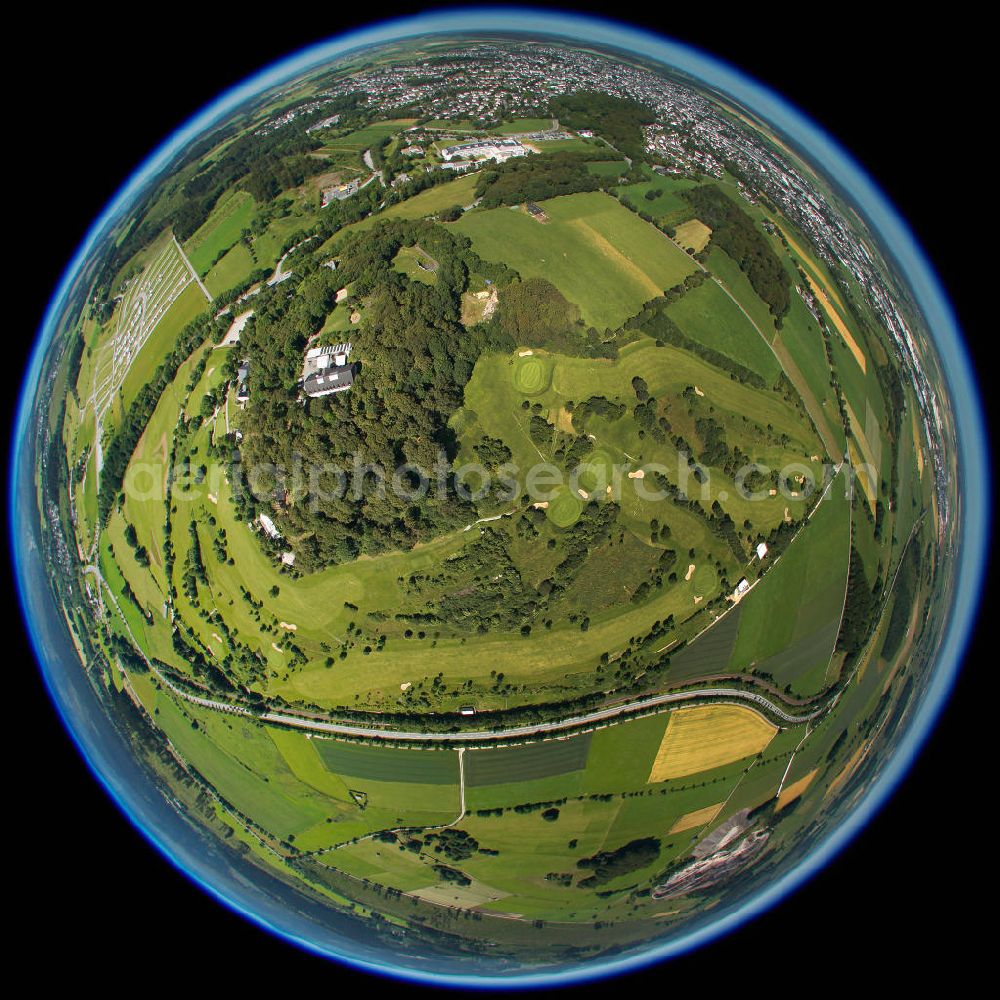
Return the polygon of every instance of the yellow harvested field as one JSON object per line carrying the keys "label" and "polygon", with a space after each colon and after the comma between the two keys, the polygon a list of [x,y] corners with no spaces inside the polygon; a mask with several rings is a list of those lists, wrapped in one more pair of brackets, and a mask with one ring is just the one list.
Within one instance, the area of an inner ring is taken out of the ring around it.
{"label": "yellow harvested field", "polygon": [[[874,513],[881,470],[880,456],[875,453],[867,432],[862,426],[850,404],[845,402],[851,430],[857,448],[852,445],[851,460],[872,511]],[[877,424],[874,430],[877,434]],[[859,464],[863,461],[864,465]]]}
{"label": "yellow harvested field", "polygon": [[865,462],[872,466],[875,475],[879,475],[881,471],[879,457],[875,453],[868,435],[870,430],[877,433],[878,429],[877,424],[873,421],[871,426],[863,426],[849,403],[845,399],[845,404],[852,432],[860,449]]}
{"label": "yellow harvested field", "polygon": [[661,296],[663,291],[644,270],[622,253],[600,233],[582,218],[577,218],[570,221],[569,225],[585,234],[589,242],[606,258],[623,271],[636,279],[649,293],[653,297]]}
{"label": "yellow harvested field", "polygon": [[680,817],[667,832],[673,834],[703,826],[712,821],[722,808],[723,803],[721,802],[688,813]]}
{"label": "yellow harvested field", "polygon": [[864,493],[870,510],[874,515],[876,507],[876,498],[875,485],[871,480],[869,467],[863,461],[852,437],[848,441],[849,456],[852,466],[856,472],[856,478]]}
{"label": "yellow harvested field", "polygon": [[923,450],[921,444],[921,428],[918,416],[918,408],[914,405],[911,409],[912,429],[912,433],[919,477],[923,479],[924,463]]}
{"label": "yellow harvested field", "polygon": [[776,808],[779,811],[792,802],[799,798],[806,790],[813,780],[819,769],[816,768],[792,784],[787,786],[783,789],[778,797]]}
{"label": "yellow harvested field", "polygon": [[869,743],[866,741],[859,746],[855,751],[842,769],[829,785],[824,794],[824,799],[828,799],[851,777],[867,750]]}
{"label": "yellow harvested field", "polygon": [[698,219],[692,219],[677,226],[675,232],[675,242],[685,249],[691,249],[695,252],[699,252],[707,246],[712,234],[712,230]]}
{"label": "yellow harvested field", "polygon": [[459,886],[454,884],[438,883],[428,887],[411,890],[410,895],[438,905],[469,909],[495,903],[507,897],[510,893],[474,880],[470,886]]}
{"label": "yellow harvested field", "polygon": [[836,287],[826,280],[820,272],[812,256],[805,251],[790,235],[784,227],[779,227],[792,250],[801,258],[807,269],[823,286],[827,293],[841,310],[847,311]]}
{"label": "yellow harvested field", "polygon": [[724,765],[761,752],[778,732],[777,728],[752,709],[734,705],[708,705],[674,710],[671,714],[648,780],[652,783],[684,776]]}
{"label": "yellow harvested field", "polygon": [[807,274],[807,278],[813,292],[833,325],[841,335],[846,345],[859,365],[864,374],[867,370],[866,357],[837,310],[833,305],[824,291],[811,276]]}

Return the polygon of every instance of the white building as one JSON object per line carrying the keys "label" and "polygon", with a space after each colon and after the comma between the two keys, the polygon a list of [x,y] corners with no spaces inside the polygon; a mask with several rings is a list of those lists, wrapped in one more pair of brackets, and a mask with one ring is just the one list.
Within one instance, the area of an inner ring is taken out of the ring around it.
{"label": "white building", "polygon": [[756,554],[759,560],[763,561],[768,551],[768,545],[764,542],[760,542],[756,547]]}
{"label": "white building", "polygon": [[336,114],[315,123],[306,130],[308,134],[331,127],[337,124],[340,119],[340,114]]}
{"label": "white building", "polygon": [[271,539],[276,541],[281,539],[281,534],[277,529],[272,519],[267,515],[262,513],[258,516],[258,520],[263,530]]}
{"label": "white building", "polygon": [[526,155],[529,151],[519,140],[511,138],[496,138],[473,140],[444,148],[441,153],[444,161],[461,160],[495,160],[499,162],[504,162],[511,158]]}

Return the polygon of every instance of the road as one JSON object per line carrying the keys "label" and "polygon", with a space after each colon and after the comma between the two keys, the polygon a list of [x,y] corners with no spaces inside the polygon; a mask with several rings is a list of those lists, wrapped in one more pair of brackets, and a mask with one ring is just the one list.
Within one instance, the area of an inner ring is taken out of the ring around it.
{"label": "road", "polygon": [[664,693],[558,720],[500,729],[443,733],[399,730],[305,718],[280,712],[255,712],[241,705],[195,695],[172,683],[143,652],[122,613],[116,598],[96,565],[87,565],[84,572],[94,576],[107,592],[135,647],[151,671],[172,693],[186,701],[204,708],[322,734],[396,742],[472,744],[547,735],[573,729],[593,727],[624,716],[642,713],[665,706],[709,699],[749,703],[770,713],[784,723],[797,724],[815,719],[827,709],[822,705],[804,714],[793,715],[757,692],[723,687],[709,687]]}
{"label": "road", "polygon": [[512,516],[518,512],[521,508],[515,508],[510,511],[505,512],[495,515],[481,518],[464,527],[462,532],[467,532],[475,526],[479,524],[497,521],[505,517]]}
{"label": "road", "polygon": [[171,237],[175,246],[183,261],[186,265],[193,279],[206,297],[209,303],[213,302],[213,297],[204,284],[177,240],[175,235],[171,231]]}
{"label": "road", "polygon": [[[701,271],[708,275],[736,306],[755,330],[776,359],[782,371],[791,382],[798,393],[815,428],[824,446],[831,457],[839,452],[839,448],[827,424],[819,402],[808,386],[802,373],[787,354],[784,358],[760,328],[752,317],[719,277],[715,275],[694,256],[690,257]],[[653,227],[666,239],[683,251],[683,247],[657,227]]]}

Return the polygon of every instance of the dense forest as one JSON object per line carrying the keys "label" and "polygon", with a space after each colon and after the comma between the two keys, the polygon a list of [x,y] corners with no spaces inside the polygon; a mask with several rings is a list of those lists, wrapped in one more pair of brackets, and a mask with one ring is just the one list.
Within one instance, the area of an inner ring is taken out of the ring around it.
{"label": "dense forest", "polygon": [[513,283],[504,288],[497,314],[497,322],[505,338],[517,344],[532,347],[544,347],[552,351],[572,356],[615,357],[618,349],[611,343],[603,343],[596,329],[585,327],[580,318],[580,310],[575,304],[568,301],[557,288],[544,278],[536,277]]}
{"label": "dense forest", "polygon": [[660,847],[660,840],[654,836],[632,840],[614,851],[602,851],[590,857],[580,859],[577,863],[577,869],[590,870],[594,873],[581,880],[577,885],[587,888],[600,886],[619,877],[646,867],[659,857]]}
{"label": "dense forest", "polygon": [[550,105],[551,114],[559,119],[560,123],[575,129],[590,129],[596,131],[624,155],[636,161],[644,157],[644,141],[643,126],[655,120],[653,112],[640,102],[593,91],[579,91],[554,98]]}
{"label": "dense forest", "polygon": [[768,306],[777,320],[784,316],[790,305],[790,277],[764,236],[756,227],[752,219],[733,201],[714,185],[703,185],[681,192],[691,205],[699,219],[712,230],[712,241],[732,258],[746,275],[753,288]]}
{"label": "dense forest", "polygon": [[544,156],[528,156],[511,159],[502,164],[481,170],[474,192],[484,208],[494,208],[504,205],[514,205],[529,201],[540,201],[558,196],[601,189],[602,180],[587,170],[586,161],[573,153],[551,153]]}
{"label": "dense forest", "polygon": [[[512,350],[513,344],[494,323],[464,329],[459,320],[461,294],[466,285],[469,266],[481,264],[463,240],[430,223],[388,222],[347,239],[338,272],[316,265],[296,267],[304,276],[296,296],[271,295],[248,326],[242,339],[252,360],[250,380],[252,402],[244,418],[243,464],[249,468],[275,462],[289,472],[254,484],[257,501],[267,492],[277,505],[282,532],[296,540],[297,565],[309,569],[371,553],[405,548],[469,522],[474,509],[449,489],[445,498],[434,488],[421,497],[416,472],[404,477],[404,490],[391,489],[385,477],[401,466],[418,466],[429,472],[453,458],[457,447],[447,420],[462,404],[464,387],[481,352]],[[337,289],[349,283],[354,296],[365,299],[365,325],[352,356],[360,363],[353,389],[335,396],[298,401],[296,387],[307,342],[333,307]],[[439,261],[434,285],[412,282],[392,267],[400,248],[418,243]],[[335,467],[356,478],[355,455],[365,470],[363,496],[356,499],[352,482],[347,490]],[[294,485],[290,471],[298,464],[313,471],[316,482]],[[245,492],[243,502],[252,510],[256,501]]]}

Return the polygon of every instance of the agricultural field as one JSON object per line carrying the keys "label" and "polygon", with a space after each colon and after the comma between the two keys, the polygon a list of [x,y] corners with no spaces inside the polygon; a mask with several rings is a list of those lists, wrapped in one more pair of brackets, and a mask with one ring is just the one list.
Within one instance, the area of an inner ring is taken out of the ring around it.
{"label": "agricultural field", "polygon": [[337,137],[327,138],[324,150],[343,151],[360,154],[374,146],[378,146],[391,136],[414,124],[416,119],[409,118],[374,122],[362,128]]}
{"label": "agricultural field", "polygon": [[[731,173],[709,183],[656,173],[633,109],[617,104],[615,151],[601,138],[532,142],[540,153],[583,152],[589,157],[529,156],[457,176],[430,173],[424,191],[386,183],[405,166],[421,178],[438,147],[487,128],[441,118],[405,132],[426,116],[369,121],[372,106],[346,99],[342,125],[311,135],[292,111],[301,99],[312,122],[329,96],[320,77],[251,114],[148,204],[160,235],[138,242],[121,230],[122,253],[88,295],[57,383],[67,405],[47,426],[66,453],[46,471],[59,485],[75,587],[88,601],[71,615],[78,648],[94,656],[101,697],[161,735],[146,748],[168,787],[252,861],[308,894],[394,928],[463,929],[502,948],[545,927],[580,949],[679,921],[692,909],[724,899],[718,887],[667,891],[675,876],[760,834],[769,853],[815,830],[840,793],[856,793],[877,733],[892,730],[936,589],[941,526],[933,448],[913,386],[889,387],[897,360],[854,273],[812,246],[761,192],[742,192]],[[178,194],[193,177],[239,166],[226,158],[252,139],[263,153],[254,167],[193,215],[178,211]],[[308,349],[350,341],[348,389],[316,393]],[[322,186],[363,171],[370,185],[320,210]],[[552,128],[542,109],[489,130],[510,136]],[[367,149],[383,151],[386,176],[361,162]],[[414,140],[428,156],[407,162],[399,149]],[[411,49],[430,60],[437,47],[413,41]],[[265,279],[286,255],[280,282]]]}
{"label": "agricultural field", "polygon": [[553,123],[551,118],[517,118],[512,121],[502,123],[490,130],[493,134],[508,135],[544,131],[552,128]]}
{"label": "agricultural field", "polygon": [[257,266],[249,250],[243,243],[239,242],[226,252],[207,273],[204,278],[205,284],[209,291],[217,295],[246,281]]}
{"label": "agricultural field", "polygon": [[709,243],[712,233],[710,228],[697,219],[691,219],[675,227],[675,241],[686,250],[693,253],[700,253]]}
{"label": "agricultural field", "polygon": [[621,200],[636,212],[642,212],[651,216],[661,225],[676,225],[693,217],[693,211],[690,205],[682,196],[682,192],[696,186],[697,182],[682,178],[664,177],[655,173],[651,169],[643,168],[648,180],[617,187],[616,193]]}
{"label": "agricultural field", "polygon": [[617,179],[627,170],[627,164],[621,160],[608,160],[606,161],[591,161],[587,162],[586,167],[589,172],[603,178]]}
{"label": "agricultural field", "polygon": [[707,347],[718,351],[764,378],[767,383],[773,385],[782,368],[765,338],[755,328],[746,314],[718,283],[708,280],[675,303],[668,312],[685,334]]}
{"label": "agricultural field", "polygon": [[203,278],[224,253],[236,244],[244,230],[248,229],[257,207],[253,198],[248,192],[236,191],[222,199],[206,221],[183,246],[192,265]]}
{"label": "agricultural field", "polygon": [[761,753],[774,737],[778,729],[750,708],[721,705],[681,709],[672,712],[650,773],[650,782],[657,782],[705,771]]}
{"label": "agricultural field", "polygon": [[695,267],[685,254],[654,228],[644,222],[605,193],[587,193],[556,198],[539,205],[550,220],[542,226],[525,213],[504,208],[467,213],[453,228],[470,237],[477,252],[488,260],[505,260],[524,277],[545,277],[571,301],[579,305],[585,322],[598,328],[614,328],[636,312],[642,304],[683,280]]}
{"label": "agricultural field", "polygon": [[851,534],[850,501],[844,472],[834,480],[828,493],[803,530],[758,586],[742,600],[739,630],[730,666],[769,673],[779,685],[790,684],[798,694],[813,694],[831,681],[826,674],[839,628],[845,595]]}
{"label": "agricultural field", "polygon": [[390,206],[383,211],[369,216],[359,222],[346,226],[328,240],[320,250],[325,253],[334,252],[348,233],[360,231],[373,227],[382,219],[418,219],[432,216],[455,205],[466,206],[474,200],[474,190],[478,179],[474,173],[463,175],[425,190],[410,198]]}

